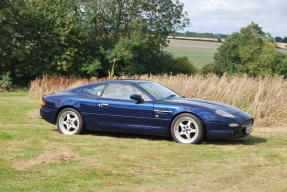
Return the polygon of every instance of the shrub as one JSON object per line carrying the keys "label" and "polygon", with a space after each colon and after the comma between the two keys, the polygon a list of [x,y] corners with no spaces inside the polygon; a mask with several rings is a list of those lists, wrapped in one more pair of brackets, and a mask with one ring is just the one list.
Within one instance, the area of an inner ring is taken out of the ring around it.
{"label": "shrub", "polygon": [[[229,36],[222,44],[218,49],[214,56],[214,69],[214,73],[221,74],[225,73],[232,74],[247,74],[250,76],[255,76],[274,75],[278,74],[287,76],[287,74],[281,74],[285,70],[280,68],[285,64],[281,64],[285,55],[281,53],[276,50],[276,45],[269,33],[265,33],[260,26],[252,22],[250,25],[241,29],[240,32],[236,32]],[[278,64],[281,67],[277,67]],[[274,71],[274,65],[276,69]]]}
{"label": "shrub", "polygon": [[12,80],[10,76],[10,72],[6,72],[6,73],[1,74],[0,79],[0,89],[7,89],[11,88],[12,84]]}
{"label": "shrub", "polygon": [[174,66],[175,64],[175,69],[172,70],[176,72],[176,73],[189,74],[194,74],[198,72],[196,71],[198,71],[193,62],[189,61],[187,57],[177,57],[175,60]]}

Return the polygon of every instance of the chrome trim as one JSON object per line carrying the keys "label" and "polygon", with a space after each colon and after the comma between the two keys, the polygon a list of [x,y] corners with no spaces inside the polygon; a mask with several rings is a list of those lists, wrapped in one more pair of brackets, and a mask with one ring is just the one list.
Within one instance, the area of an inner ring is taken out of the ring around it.
{"label": "chrome trim", "polygon": [[241,125],[237,123],[231,123],[230,122],[229,127],[239,127]]}
{"label": "chrome trim", "polygon": [[99,107],[106,107],[110,104],[98,104]]}
{"label": "chrome trim", "polygon": [[154,112],[163,113],[172,113],[172,111],[170,110],[154,110]]}

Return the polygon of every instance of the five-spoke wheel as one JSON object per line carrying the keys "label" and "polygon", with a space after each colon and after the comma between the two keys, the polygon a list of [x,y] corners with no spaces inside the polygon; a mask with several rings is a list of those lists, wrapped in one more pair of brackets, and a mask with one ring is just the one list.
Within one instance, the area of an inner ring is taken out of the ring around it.
{"label": "five-spoke wheel", "polygon": [[179,143],[188,144],[194,144],[199,143],[202,141],[203,137],[203,126],[201,120],[196,116],[188,113],[185,113],[178,115],[173,121],[171,125],[171,134],[174,140]]}
{"label": "five-spoke wheel", "polygon": [[82,131],[83,127],[83,123],[82,118],[78,111],[72,108],[66,108],[60,112],[57,119],[57,123],[58,131],[64,134],[69,135],[80,134]]}

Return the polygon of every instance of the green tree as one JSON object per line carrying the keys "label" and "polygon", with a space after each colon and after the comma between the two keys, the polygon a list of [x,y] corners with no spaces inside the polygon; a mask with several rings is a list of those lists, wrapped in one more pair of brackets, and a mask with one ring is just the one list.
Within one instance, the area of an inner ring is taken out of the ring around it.
{"label": "green tree", "polygon": [[[101,67],[97,69],[97,74],[106,76],[108,71],[113,68],[116,75],[125,74],[148,73],[162,73],[167,71],[167,67],[160,61],[159,57],[165,57],[170,59],[169,55],[163,52],[162,48],[167,46],[167,35],[175,30],[182,29],[189,24],[189,21],[183,12],[183,5],[179,1],[163,0],[141,0],[137,1],[131,0],[108,0],[104,1],[94,0],[87,0],[82,6],[90,21],[91,36],[94,42],[98,42],[101,46],[100,51],[97,52],[96,56],[99,60]],[[159,67],[156,65],[162,65]]]}
{"label": "green tree", "polygon": [[156,73],[175,72],[180,70],[170,64],[166,66],[162,61],[172,63],[174,58],[162,50],[167,44],[166,35],[176,30],[184,28],[189,22],[183,11],[183,5],[179,1],[165,0],[71,0],[3,0],[0,4],[0,30],[1,34],[0,47],[0,74],[9,71],[15,84],[25,83],[44,74],[54,74],[76,76],[107,76],[109,71],[113,70],[115,74]]}
{"label": "green tree", "polygon": [[229,37],[226,40],[218,49],[214,56],[215,62],[214,64],[204,68],[205,73],[213,70],[216,74],[222,74],[225,72],[232,74],[237,73],[245,73],[252,76],[265,75],[271,75],[277,73],[276,66],[280,64],[285,56],[277,51],[275,43],[269,33],[263,32],[261,27],[254,23],[251,23],[250,25],[242,29],[238,32],[234,33]]}
{"label": "green tree", "polygon": [[1,9],[0,23],[1,27],[1,34],[3,34],[3,40],[1,37],[1,69],[5,71],[10,71],[14,82],[20,84],[28,81],[44,74],[59,73],[57,74],[70,75],[79,74],[80,70],[74,63],[84,63],[89,59],[89,55],[85,51],[84,43],[85,39],[85,35],[77,20],[77,14],[73,9],[69,2],[64,0],[43,0],[21,1],[8,1],[6,8]]}
{"label": "green tree", "polygon": [[276,37],[273,39],[277,42],[283,42],[283,38],[281,37]]}
{"label": "green tree", "polygon": [[275,74],[277,74],[285,77],[286,79],[287,77],[287,57],[285,56],[281,56],[280,61],[277,65],[274,66],[274,70]]}

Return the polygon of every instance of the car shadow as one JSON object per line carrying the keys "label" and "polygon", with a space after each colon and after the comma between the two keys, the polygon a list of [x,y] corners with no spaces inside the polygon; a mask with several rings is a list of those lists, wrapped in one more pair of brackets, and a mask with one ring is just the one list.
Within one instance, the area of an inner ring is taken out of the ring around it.
{"label": "car shadow", "polygon": [[[219,145],[254,145],[267,142],[267,139],[260,137],[251,135],[243,138],[218,139],[212,139],[206,140],[201,144],[206,145],[210,144]],[[159,141],[161,140],[174,142],[172,138],[170,137],[159,136],[147,135],[136,134],[126,133],[122,133],[104,132],[86,131],[83,135],[103,136],[109,137],[120,138],[140,139],[144,139],[148,140]],[[58,129],[54,129],[55,132]]]}
{"label": "car shadow", "polygon": [[[251,136],[252,135],[242,138],[219,139],[217,139],[206,140],[201,144],[206,144],[225,145],[254,145],[267,142],[267,139],[261,137],[255,136]],[[145,135],[134,134],[122,133],[117,133],[97,132],[88,132],[84,134],[89,134],[97,136],[104,136],[120,138],[133,138],[138,139],[157,140],[173,141],[174,140],[170,137],[157,136]]]}
{"label": "car shadow", "polygon": [[205,141],[203,144],[207,144],[224,145],[254,145],[262,143],[266,143],[267,141],[267,139],[261,137],[249,135],[249,136],[241,138],[237,138],[223,139],[214,139]]}
{"label": "car shadow", "polygon": [[162,136],[146,135],[138,134],[126,133],[122,133],[104,132],[94,132],[91,131],[83,133],[85,134],[97,136],[102,136],[118,138],[123,138],[138,139],[155,140],[160,140],[173,141],[172,138]]}

